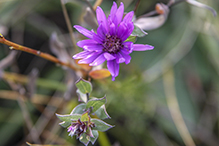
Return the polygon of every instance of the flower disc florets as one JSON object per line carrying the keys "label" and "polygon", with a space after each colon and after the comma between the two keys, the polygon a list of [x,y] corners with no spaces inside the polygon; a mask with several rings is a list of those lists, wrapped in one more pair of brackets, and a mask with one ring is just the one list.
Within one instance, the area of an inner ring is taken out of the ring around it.
{"label": "flower disc florets", "polygon": [[91,31],[77,25],[73,26],[81,33],[90,39],[80,41],[76,44],[84,50],[84,51],[77,54],[72,57],[75,59],[82,59],[77,63],[88,64],[91,66],[96,66],[101,64],[105,61],[107,61],[107,66],[112,76],[112,80],[115,80],[115,78],[119,73],[119,64],[122,63],[126,63],[126,64],[130,63],[131,58],[129,54],[133,51],[140,51],[151,50],[155,47],[149,45],[137,44],[133,44],[133,42],[126,41],[129,36],[130,36],[134,29],[134,25],[132,19],[134,12],[132,11],[126,14],[123,19],[124,10],[124,6],[122,2],[119,8],[117,8],[117,4],[114,2],[110,12],[110,14],[107,19],[103,11],[100,7],[97,7],[96,14],[97,19],[99,26],[96,34],[93,30]]}
{"label": "flower disc florets", "polygon": [[102,50],[109,53],[114,54],[118,53],[123,46],[122,43],[121,39],[116,36],[106,35],[106,37],[103,44],[104,49]]}

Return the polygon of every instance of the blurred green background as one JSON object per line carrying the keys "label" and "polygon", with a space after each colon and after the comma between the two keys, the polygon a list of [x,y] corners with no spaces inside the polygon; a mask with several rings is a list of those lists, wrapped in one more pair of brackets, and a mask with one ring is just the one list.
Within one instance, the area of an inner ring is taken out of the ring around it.
{"label": "blurred green background", "polygon": [[[105,121],[116,126],[105,133],[107,135],[101,134],[95,146],[105,146],[109,145],[116,146],[183,146],[188,139],[183,139],[183,122],[178,117],[182,116],[191,137],[197,146],[219,146],[219,140],[219,62],[219,16],[214,17],[210,11],[182,2],[170,8],[170,12],[165,24],[156,30],[149,30],[147,36],[138,39],[136,43],[150,44],[155,47],[153,51],[133,52],[131,64],[120,64],[120,74],[113,83],[110,78],[99,80],[92,80],[93,88],[92,96],[100,97],[107,96],[107,110],[111,118]],[[32,144],[65,145],[81,146],[82,144],[68,136],[67,130],[58,125],[60,121],[56,118],[55,113],[68,114],[78,104],[74,83],[79,77],[71,70],[57,65],[39,57],[23,52],[10,50],[8,46],[0,44],[0,142],[0,146],[25,146],[27,141]],[[0,32],[6,39],[31,48],[52,54],[64,60],[72,61],[70,56],[74,55],[69,33],[63,13],[60,0],[0,0]],[[82,19],[88,2],[76,0],[64,0],[72,25],[80,24],[90,29],[92,27]],[[165,4],[169,1],[141,0],[135,14],[138,17],[154,9],[156,3],[161,2]],[[137,1],[131,0],[123,0],[126,12],[134,9]],[[219,0],[198,1],[213,7],[217,12],[219,9]],[[103,0],[101,6],[108,14],[112,4],[112,0]],[[55,43],[59,44],[60,53],[54,53],[52,47]],[[77,40],[81,39],[75,30],[74,30]],[[89,4],[93,5],[95,1],[91,0]],[[180,114],[177,109],[179,104]],[[57,36],[59,40],[51,36]],[[6,57],[11,58],[7,61]]]}

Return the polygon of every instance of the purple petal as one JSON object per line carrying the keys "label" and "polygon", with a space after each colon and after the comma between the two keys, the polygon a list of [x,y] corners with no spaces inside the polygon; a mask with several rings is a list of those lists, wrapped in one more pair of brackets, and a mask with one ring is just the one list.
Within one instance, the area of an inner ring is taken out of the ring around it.
{"label": "purple petal", "polygon": [[108,22],[106,18],[106,16],[101,8],[98,6],[96,10],[96,14],[97,20],[99,25],[103,24],[103,26],[106,30],[108,33]]}
{"label": "purple petal", "polygon": [[116,26],[121,22],[123,17],[124,11],[124,5],[121,1],[120,6],[117,10],[116,15],[115,13],[116,20],[114,22]]}
{"label": "purple petal", "polygon": [[113,22],[110,26],[110,35],[114,36],[115,34],[116,36],[116,27],[114,23]]}
{"label": "purple petal", "polygon": [[124,23],[120,23],[120,26],[118,28],[117,35],[119,38],[123,38],[122,37],[126,32],[127,34],[127,29],[125,24]]}
{"label": "purple petal", "polygon": [[78,30],[76,31],[78,31],[85,36],[89,38],[93,38],[93,34],[95,34],[91,31],[90,31],[85,28],[78,25],[75,25],[74,28]]}
{"label": "purple petal", "polygon": [[101,64],[106,60],[103,54],[102,54],[98,56],[93,62],[88,65],[92,66],[97,66]]}
{"label": "purple petal", "polygon": [[102,44],[104,40],[104,38],[103,38],[98,35],[94,33],[93,36],[93,40],[98,42],[98,43]]}
{"label": "purple petal", "polygon": [[78,63],[81,64],[89,64],[93,62],[99,55],[101,53],[94,52],[90,54],[86,57],[86,58],[79,61]]}
{"label": "purple petal", "polygon": [[124,49],[127,53],[125,54],[128,54],[132,52],[133,48],[133,42],[123,42],[123,47],[124,45],[123,51]]}
{"label": "purple petal", "polygon": [[133,51],[139,51],[152,50],[154,47],[150,45],[145,44],[147,45],[139,44],[134,44],[133,47]]}
{"label": "purple petal", "polygon": [[127,23],[128,31],[127,36],[128,34],[128,38],[130,36],[134,29],[134,26],[133,22],[129,22],[131,23]]}
{"label": "purple petal", "polygon": [[121,50],[120,53],[123,57],[125,59],[125,63],[128,64],[129,64],[131,60],[131,56],[130,55],[125,52],[127,51]]}
{"label": "purple petal", "polygon": [[87,39],[89,40],[86,40],[78,41],[77,44],[79,47],[83,48],[83,46],[91,44],[97,44],[97,42],[93,40]]}
{"label": "purple petal", "polygon": [[88,51],[84,51],[79,53],[78,53],[73,56],[73,59],[80,59],[85,58],[90,54],[92,53]]}
{"label": "purple petal", "polygon": [[103,48],[104,47],[100,44],[91,44],[83,46],[83,49],[88,51],[92,51],[101,52]]}
{"label": "purple petal", "polygon": [[115,59],[116,57],[107,52],[106,53],[105,51],[104,56],[107,61]]}
{"label": "purple petal", "polygon": [[111,60],[113,61],[108,61],[107,64],[108,69],[110,72],[112,76],[112,80],[114,81],[116,76],[118,76],[119,72],[119,64],[115,62],[117,61],[115,60]]}
{"label": "purple petal", "polygon": [[116,2],[113,2],[113,4],[111,8],[110,14],[108,18],[112,18],[111,19],[112,22],[115,17],[116,12],[117,10],[117,6]]}
{"label": "purple petal", "polygon": [[97,30],[97,34],[102,38],[106,38],[105,37],[107,33],[106,29],[103,27],[103,23],[102,25],[101,23]]}
{"label": "purple petal", "polygon": [[133,14],[134,16],[134,11],[130,11],[132,12],[127,13],[123,19],[124,24],[125,23],[129,23],[132,22]]}
{"label": "purple petal", "polygon": [[121,63],[125,62],[125,58],[123,58],[123,57],[119,52],[115,55],[117,55],[116,61],[117,63]]}

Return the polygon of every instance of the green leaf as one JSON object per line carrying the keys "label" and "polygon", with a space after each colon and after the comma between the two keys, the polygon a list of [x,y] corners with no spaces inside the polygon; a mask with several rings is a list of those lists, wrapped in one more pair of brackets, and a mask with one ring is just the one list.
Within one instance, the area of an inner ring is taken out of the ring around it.
{"label": "green leaf", "polygon": [[84,133],[80,136],[79,141],[81,142],[86,146],[89,144],[90,140],[90,136],[89,136]]}
{"label": "green leaf", "polygon": [[70,115],[77,114],[83,114],[85,112],[86,108],[86,104],[84,103],[77,105],[72,111],[70,114]]}
{"label": "green leaf", "polygon": [[106,119],[111,118],[108,114],[106,110],[105,105],[103,105],[94,113],[101,119]]}
{"label": "green leaf", "polygon": [[128,41],[131,42],[135,43],[136,42],[136,38],[138,37],[135,36],[129,36],[126,40],[127,43]]}
{"label": "green leaf", "polygon": [[65,128],[69,126],[70,124],[71,126],[71,122],[64,121],[58,124]]}
{"label": "green leaf", "polygon": [[79,119],[80,117],[81,119],[81,115],[77,114],[71,115],[64,115],[56,114],[56,115],[59,119],[63,121],[64,122],[62,122],[58,124],[65,128],[69,126],[70,124],[71,126],[72,121],[75,121]]}
{"label": "green leaf", "polygon": [[81,78],[76,82],[76,87],[84,94],[90,93],[92,90],[92,86],[90,82],[85,80]]}
{"label": "green leaf", "polygon": [[92,130],[96,130],[104,132],[105,131],[106,131],[111,128],[115,126],[113,126],[111,125],[104,122],[104,121],[97,119],[91,119],[91,123],[92,121],[95,125],[96,126],[92,128]]}
{"label": "green leaf", "polygon": [[148,34],[143,30],[137,26],[135,25],[134,24],[134,29],[131,35],[134,36],[141,37],[143,37]]}
{"label": "green leaf", "polygon": [[104,98],[94,98],[88,101],[86,108],[87,108],[87,109],[92,107],[92,113],[96,112],[100,107],[106,103],[106,97],[102,97]]}
{"label": "green leaf", "polygon": [[81,118],[82,115],[78,114],[68,115],[64,115],[56,114],[57,117],[61,120],[66,122],[70,122],[78,120],[80,118]]}
{"label": "green leaf", "polygon": [[92,133],[94,137],[90,137],[90,141],[92,142],[93,146],[94,144],[97,139],[99,135],[97,130],[92,130]]}
{"label": "green leaf", "polygon": [[86,104],[87,100],[87,95],[83,93],[78,89],[77,88],[76,92],[78,96],[78,101],[81,102],[85,102]]}

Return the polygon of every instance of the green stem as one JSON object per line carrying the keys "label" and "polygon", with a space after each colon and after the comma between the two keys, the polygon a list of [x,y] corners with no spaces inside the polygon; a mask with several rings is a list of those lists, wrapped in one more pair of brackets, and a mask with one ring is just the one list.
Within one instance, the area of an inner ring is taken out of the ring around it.
{"label": "green stem", "polygon": [[111,146],[110,142],[106,134],[107,133],[101,132],[99,130],[99,134],[98,141],[100,145],[101,146]]}

